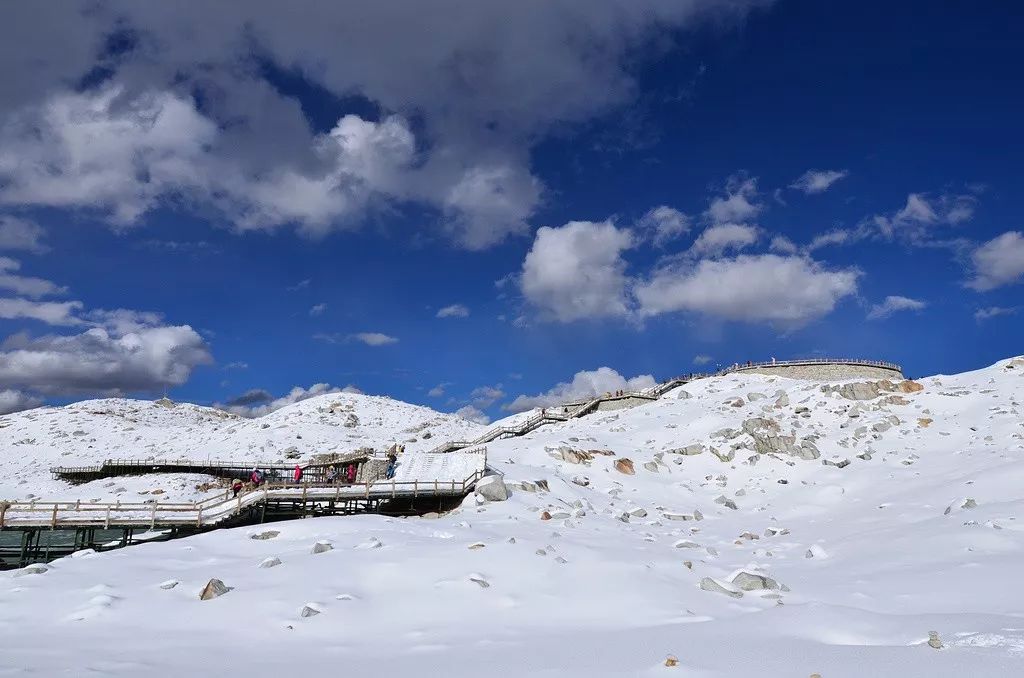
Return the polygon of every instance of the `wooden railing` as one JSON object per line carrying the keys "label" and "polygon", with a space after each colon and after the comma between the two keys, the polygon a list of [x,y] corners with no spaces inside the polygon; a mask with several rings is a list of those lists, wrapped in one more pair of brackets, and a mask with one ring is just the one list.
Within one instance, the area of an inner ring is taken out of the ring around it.
{"label": "wooden railing", "polygon": [[154,501],[149,503],[89,502],[0,501],[0,527],[37,526],[56,528],[61,526],[76,527],[91,526],[108,528],[112,525],[150,527],[192,525],[199,527],[213,525],[241,513],[243,509],[275,499],[289,499],[307,501],[435,496],[457,496],[467,494],[488,471],[484,465],[462,480],[425,480],[415,479],[410,481],[382,480],[356,485],[339,484],[270,482],[234,497],[229,489],[222,495],[191,503]]}

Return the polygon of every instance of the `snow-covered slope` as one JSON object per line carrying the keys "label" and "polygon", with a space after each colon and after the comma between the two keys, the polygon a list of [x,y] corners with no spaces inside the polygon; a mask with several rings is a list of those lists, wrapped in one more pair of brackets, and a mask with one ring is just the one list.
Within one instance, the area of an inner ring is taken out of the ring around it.
{"label": "snow-covered slope", "polygon": [[383,397],[337,393],[307,399],[258,418],[247,419],[215,409],[190,404],[119,399],[89,400],[58,408],[41,408],[0,417],[0,499],[21,499],[30,494],[43,497],[109,498],[147,488],[161,487],[170,499],[189,499],[195,492],[196,478],[124,478],[115,483],[105,481],[74,487],[50,479],[49,467],[90,465],[112,458],[155,459],[218,459],[234,461],[274,462],[283,460],[288,452],[298,453],[303,460],[316,453],[349,451],[368,446],[380,449],[394,442],[404,442],[409,452],[429,449],[446,440],[477,437],[486,428],[459,417]]}
{"label": "snow-covered slope", "polygon": [[[250,677],[314,671],[377,675],[516,676],[810,676],[825,678],[1015,676],[1024,668],[1024,595],[1013,576],[1024,568],[1024,358],[974,372],[920,380],[922,386],[852,385],[824,392],[819,384],[759,376],[736,375],[693,383],[648,406],[583,418],[489,445],[488,457],[513,491],[508,501],[488,503],[470,497],[461,509],[438,519],[324,518],[207,533],[199,537],[65,559],[39,574],[0,573],[0,654],[7,672],[30,668],[42,675],[220,675],[231,670]],[[199,601],[199,590],[214,576],[234,589],[213,600]],[[249,539],[271,527],[281,533],[270,539]],[[311,553],[316,541],[330,541],[333,550]],[[928,646],[929,631],[937,631],[942,650]],[[88,652],[82,648],[111,648],[117,638],[117,652]],[[253,648],[230,656],[224,648]],[[276,556],[277,567],[259,567]]]}

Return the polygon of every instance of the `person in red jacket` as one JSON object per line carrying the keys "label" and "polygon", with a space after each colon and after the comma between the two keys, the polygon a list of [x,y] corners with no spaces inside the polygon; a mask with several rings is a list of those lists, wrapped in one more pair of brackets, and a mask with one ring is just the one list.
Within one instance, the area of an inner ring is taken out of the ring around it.
{"label": "person in red jacket", "polygon": [[357,468],[354,463],[350,463],[347,468],[346,473],[347,478],[349,485],[355,482],[357,474]]}
{"label": "person in red jacket", "polygon": [[296,465],[294,471],[294,479],[296,483],[301,483],[303,473],[301,467],[298,465]]}

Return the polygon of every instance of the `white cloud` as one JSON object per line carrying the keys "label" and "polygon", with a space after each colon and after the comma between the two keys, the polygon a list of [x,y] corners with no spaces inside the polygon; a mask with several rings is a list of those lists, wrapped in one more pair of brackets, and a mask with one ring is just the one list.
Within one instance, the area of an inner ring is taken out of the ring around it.
{"label": "white cloud", "polygon": [[443,397],[445,393],[446,388],[451,385],[451,382],[442,382],[428,391],[428,396],[437,398],[438,397]]}
{"label": "white cloud", "polygon": [[971,255],[974,272],[974,278],[968,282],[968,286],[979,291],[985,291],[1017,282],[1024,276],[1024,233],[1017,231],[1009,231],[979,246]]}
{"label": "white cloud", "polygon": [[643,375],[627,379],[610,367],[601,367],[595,370],[577,372],[571,381],[559,383],[546,392],[533,396],[521,395],[501,408],[507,411],[516,412],[543,407],[549,407],[569,402],[582,400],[618,390],[635,391],[655,386],[656,382],[651,375]]}
{"label": "white cloud", "polygon": [[470,316],[470,312],[469,308],[461,304],[454,304],[441,308],[436,314],[436,318],[447,318],[456,317],[461,318]]}
{"label": "white cloud", "polygon": [[471,405],[466,405],[455,412],[456,415],[475,423],[483,425],[488,425],[491,421],[490,417],[479,409]]}
{"label": "white cloud", "polygon": [[20,269],[20,262],[10,258],[0,256],[0,289],[8,290],[20,295],[36,299],[45,296],[61,294],[67,291],[64,287],[59,286],[52,282],[41,278],[21,276],[14,273]]}
{"label": "white cloud", "polygon": [[655,246],[662,247],[669,242],[690,231],[692,224],[690,217],[684,213],[672,207],[661,205],[650,210],[636,223],[636,230],[650,238]]}
{"label": "white cloud", "polygon": [[252,389],[239,396],[224,403],[215,403],[214,407],[245,417],[260,417],[287,406],[317,396],[333,393],[362,393],[353,386],[348,386],[343,389],[324,383],[316,383],[307,388],[295,386],[285,395],[275,399],[272,394],[264,389]]}
{"label": "white cloud", "polygon": [[713,358],[711,356],[704,354],[697,354],[693,359],[693,363],[696,365],[705,365],[712,362]]}
{"label": "white cloud", "polygon": [[798,251],[798,247],[787,237],[783,235],[777,235],[772,238],[769,247],[772,251],[787,254],[793,254]]}
{"label": "white cloud", "polygon": [[599,223],[575,221],[558,228],[542,227],[537,231],[534,243],[523,264],[520,286],[525,298],[547,316],[562,322],[569,322],[584,318],[623,316],[628,313],[626,290],[627,279],[625,275],[626,263],[620,254],[634,245],[632,233],[627,229],[619,229],[609,221]]}
{"label": "white cloud", "polygon": [[876,215],[864,221],[856,233],[858,239],[871,235],[875,232],[887,239],[898,238],[915,245],[925,245],[933,243],[934,233],[938,226],[957,226],[972,219],[977,199],[974,195],[960,194],[944,194],[934,197],[921,193],[910,193],[903,207],[890,215]]}
{"label": "white cloud", "polygon": [[155,392],[165,388],[184,384],[197,366],[211,363],[212,359],[205,341],[190,326],[153,326],[122,334],[100,327],[93,327],[80,334],[67,336],[49,335],[33,338],[25,334],[17,334],[7,338],[0,348],[0,384],[22,387],[33,392],[55,395],[86,393],[113,395],[136,392]]}
{"label": "white cloud", "polygon": [[327,303],[318,303],[311,307],[309,311],[309,316],[317,316],[322,315],[325,311],[327,307]]}
{"label": "white cloud", "polygon": [[49,248],[41,241],[46,232],[39,225],[32,221],[13,217],[0,215],[0,250],[20,250],[35,253],[45,253]]}
{"label": "white cloud", "polygon": [[859,273],[856,269],[830,269],[806,257],[764,254],[760,255],[743,255],[733,259],[703,260],[693,265],[679,264],[660,269],[649,280],[638,285],[635,290],[642,315],[650,316],[675,311],[694,312],[728,320],[769,323],[785,327],[796,327],[832,311],[839,300],[856,292]]}
{"label": "white cloud", "polygon": [[239,369],[248,369],[249,366],[248,363],[241,361],[237,361],[235,362],[231,362],[224,365],[223,368],[226,372],[228,370]]}
{"label": "white cloud", "polygon": [[849,175],[847,170],[808,170],[795,181],[790,187],[804,192],[808,194],[816,194],[823,193],[835,183]]}
{"label": "white cloud", "polygon": [[25,319],[36,320],[51,325],[66,326],[79,325],[84,323],[76,314],[84,307],[80,301],[56,302],[47,302],[9,298],[0,298],[0,318],[12,320]]}
{"label": "white cloud", "polygon": [[883,302],[872,306],[867,315],[869,320],[886,318],[897,312],[904,311],[918,311],[927,307],[927,303],[922,301],[902,296],[894,295],[890,295],[885,298]]}
{"label": "white cloud", "polygon": [[711,226],[704,230],[693,244],[689,252],[692,256],[703,257],[717,257],[729,251],[737,251],[756,243],[760,234],[759,228],[733,223],[724,223]]}
{"label": "white cloud", "polygon": [[505,396],[505,392],[501,389],[503,385],[499,384],[495,386],[482,386],[474,389],[470,394],[470,398],[473,405],[481,409],[489,407],[497,401]]}
{"label": "white cloud", "polygon": [[1017,308],[1011,308],[995,306],[979,309],[975,312],[974,317],[976,321],[981,322],[995,317],[1016,314],[1018,310]]}
{"label": "white cloud", "polygon": [[399,339],[382,333],[374,332],[363,332],[350,335],[351,339],[365,344],[369,346],[383,346],[398,343]]}
{"label": "white cloud", "polygon": [[837,245],[842,245],[860,239],[859,235],[853,232],[843,229],[835,229],[815,236],[805,248],[806,252],[813,252],[823,247]]}
{"label": "white cloud", "polygon": [[725,196],[715,197],[703,215],[713,224],[744,223],[758,217],[764,206],[756,201],[758,195],[756,179],[739,176],[735,176],[730,178],[726,185]]}
{"label": "white cloud", "polygon": [[[11,11],[0,27],[0,53],[10,75],[0,82],[0,108],[16,112],[0,122],[0,200],[15,204],[96,208],[117,224],[128,225],[161,203],[218,210],[237,228],[271,228],[288,222],[312,234],[354,226],[366,213],[414,202],[436,209],[450,235],[465,248],[478,249],[525,232],[543,191],[530,169],[531,147],[561,125],[588,120],[629,102],[636,92],[631,70],[641,49],[706,23],[735,24],[764,0],[640,4],[616,0],[609,3],[441,3],[425,14],[415,4],[318,2],[302,13],[274,3],[248,3],[232,8],[201,5],[171,8],[160,3],[66,4],[47,12]],[[337,97],[362,97],[373,109],[416,114],[416,138],[402,119],[364,120],[351,115],[327,136],[312,132],[298,102],[268,80],[266,63],[299,75]],[[99,66],[107,76],[101,90],[67,91]],[[133,36],[136,45],[111,57],[103,44],[114,32]]]}
{"label": "white cloud", "polygon": [[0,415],[2,415],[34,408],[39,406],[43,403],[43,399],[12,389],[0,390]]}

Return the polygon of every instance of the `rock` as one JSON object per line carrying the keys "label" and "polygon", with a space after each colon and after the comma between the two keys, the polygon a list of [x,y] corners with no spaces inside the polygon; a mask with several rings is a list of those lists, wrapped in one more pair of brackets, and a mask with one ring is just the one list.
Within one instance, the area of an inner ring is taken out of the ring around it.
{"label": "rock", "polygon": [[728,498],[723,495],[721,495],[713,501],[733,510],[737,510],[738,508],[734,501]]}
{"label": "rock", "polygon": [[705,577],[700,580],[699,588],[706,591],[721,593],[734,598],[741,598],[743,595],[742,591],[733,589],[731,586],[727,586],[710,577]]}
{"label": "rock", "polygon": [[778,583],[772,578],[759,574],[746,571],[740,571],[732,578],[731,583],[735,586],[744,591],[764,590],[777,590],[780,588]]}
{"label": "rock", "polygon": [[170,579],[172,580],[167,580],[163,582],[159,585],[159,589],[168,590],[175,588],[180,582],[178,580]]}
{"label": "rock", "polygon": [[673,544],[674,548],[700,548],[700,545],[692,541],[688,540],[679,540]]}
{"label": "rock", "polygon": [[547,481],[542,479],[543,480],[534,480],[534,484],[538,490],[546,492],[550,491],[549,490],[549,486]]}
{"label": "rock", "polygon": [[879,422],[872,425],[872,429],[876,432],[881,433],[888,431],[891,427],[891,424],[887,421],[882,421],[884,422]]}
{"label": "rock", "polygon": [[14,577],[43,574],[49,570],[47,566],[40,563],[35,563],[15,571],[12,575]]}
{"label": "rock", "polygon": [[470,544],[467,548],[471,550],[476,550],[481,549],[487,547],[485,546],[487,545],[482,542],[475,542],[477,543]]}
{"label": "rock", "polygon": [[809,559],[813,558],[820,559],[824,559],[829,557],[827,551],[819,545],[813,544],[805,553],[805,558]]}
{"label": "rock", "polygon": [[949,515],[954,509],[972,509],[977,507],[976,501],[972,498],[965,498],[957,501],[947,507],[944,512],[944,515]]}
{"label": "rock", "polygon": [[502,476],[495,474],[480,479],[476,484],[474,491],[475,495],[489,501],[499,502],[507,500],[509,496],[508,489],[503,480]]}
{"label": "rock", "polygon": [[905,406],[910,404],[910,401],[898,395],[890,395],[882,400],[883,403],[889,405]]}
{"label": "rock", "polygon": [[285,449],[282,454],[287,459],[298,459],[302,456],[297,447],[292,446]]}
{"label": "rock", "polygon": [[926,428],[933,422],[933,418],[918,418],[917,422],[919,427]]}
{"label": "rock", "polygon": [[317,541],[313,546],[311,550],[311,554],[316,554],[323,553],[329,551],[333,549],[333,545],[329,542],[325,541]]}
{"label": "rock", "polygon": [[692,570],[693,569],[693,565],[692,561],[686,560],[687,561],[683,561],[683,565],[688,569]]}
{"label": "rock", "polygon": [[757,392],[748,393],[747,398],[748,402],[756,402],[764,399],[767,397],[765,394]]}
{"label": "rock", "polygon": [[797,406],[794,411],[796,415],[809,414],[811,409],[805,406]]}
{"label": "rock", "polygon": [[302,607],[300,613],[300,617],[305,618],[315,616],[321,614],[321,610],[319,608],[310,602]]}
{"label": "rock", "polygon": [[557,459],[574,464],[581,464],[590,463],[594,457],[590,452],[580,449],[576,449],[566,446],[563,446],[553,449],[548,448],[548,454]]}
{"label": "rock", "polygon": [[912,393],[924,390],[924,386],[921,384],[912,380],[905,380],[896,385],[897,390],[904,393]]}
{"label": "rock", "polygon": [[937,649],[941,649],[944,647],[939,637],[938,632],[934,631],[929,631],[929,638],[927,644],[932,648]]}
{"label": "rock", "polygon": [[477,584],[481,588],[485,589],[490,587],[490,583],[480,575],[470,576],[469,581]]}
{"label": "rock", "polygon": [[677,393],[676,398],[681,400],[688,399],[692,398],[692,395],[685,390],[681,389]]}
{"label": "rock", "polygon": [[628,475],[634,475],[635,473],[634,465],[632,460],[623,457],[615,460],[614,464],[614,468],[621,473]]}
{"label": "rock", "polygon": [[784,535],[789,534],[789,530],[785,528],[771,527],[766,528],[764,533],[766,537],[771,537]]}
{"label": "rock", "polygon": [[822,460],[822,465],[834,466],[838,468],[844,468],[850,465],[850,460],[845,458],[839,457],[834,457]]}
{"label": "rock", "polygon": [[530,481],[520,481],[518,484],[519,489],[526,492],[535,493],[539,490],[536,484]]}
{"label": "rock", "polygon": [[745,401],[741,398],[737,398],[732,401],[728,404],[732,407],[739,408],[745,406]]}
{"label": "rock", "polygon": [[573,483],[583,487],[586,487],[590,485],[590,481],[588,477],[584,476],[575,476],[571,479]]}
{"label": "rock", "polygon": [[225,594],[233,588],[227,586],[220,580],[215,578],[211,578],[202,590],[199,596],[199,600],[210,600]]}
{"label": "rock", "polygon": [[648,514],[644,508],[640,507],[633,507],[626,512],[633,517],[642,518],[646,517]]}
{"label": "rock", "polygon": [[787,394],[784,393],[776,399],[773,406],[780,409],[789,406],[790,402],[789,398]]}
{"label": "rock", "polygon": [[266,540],[274,538],[279,536],[280,532],[275,530],[270,530],[255,534],[250,535],[250,539],[259,540]]}
{"label": "rock", "polygon": [[730,449],[730,450],[724,453],[719,452],[715,447],[710,447],[710,452],[723,463],[727,463],[733,461],[735,457],[735,450]]}
{"label": "rock", "polygon": [[668,655],[665,660],[664,665],[667,667],[675,667],[679,665],[679,659],[673,655]]}
{"label": "rock", "polygon": [[551,520],[552,516],[551,515],[548,511],[542,511],[539,517],[543,521]]}
{"label": "rock", "polygon": [[644,469],[648,471],[656,473],[659,472],[659,467],[656,462],[650,461],[643,464]]}
{"label": "rock", "polygon": [[687,456],[693,456],[701,454],[704,452],[704,445],[697,443],[670,451],[671,453],[684,455]]}

